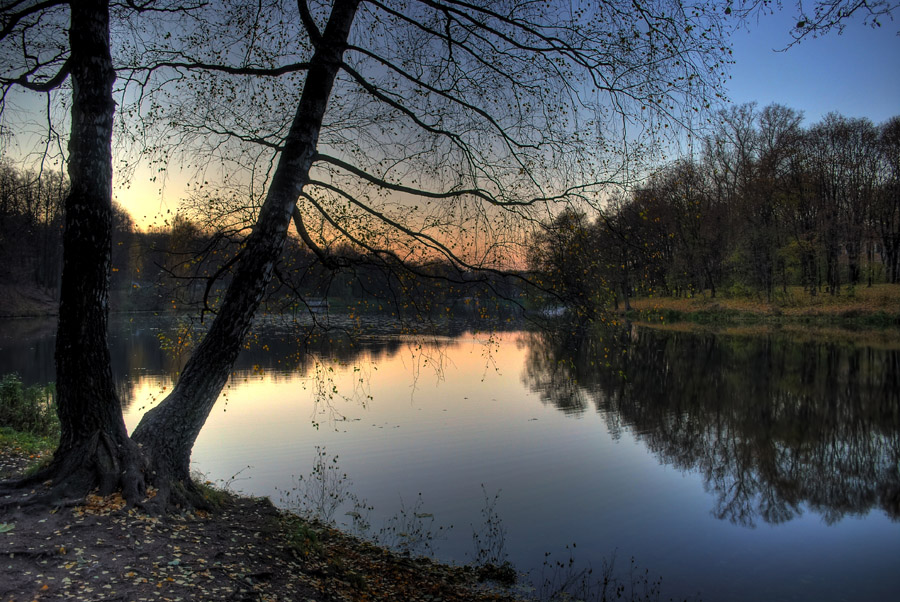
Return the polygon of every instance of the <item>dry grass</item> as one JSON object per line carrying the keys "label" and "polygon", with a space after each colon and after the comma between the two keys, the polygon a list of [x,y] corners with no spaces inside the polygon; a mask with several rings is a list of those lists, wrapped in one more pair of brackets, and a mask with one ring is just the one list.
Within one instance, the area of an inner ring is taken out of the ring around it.
{"label": "dry grass", "polygon": [[858,287],[853,290],[844,289],[840,295],[820,294],[813,298],[800,287],[789,287],[786,293],[779,291],[774,301],[770,303],[762,297],[727,298],[722,296],[711,298],[707,293],[689,298],[677,298],[663,297],[634,299],[631,306],[638,311],[660,311],[671,310],[683,313],[710,312],[735,312],[760,316],[803,316],[846,317],[861,316],[882,313],[893,315],[900,314],[900,284],[881,284],[870,287]]}

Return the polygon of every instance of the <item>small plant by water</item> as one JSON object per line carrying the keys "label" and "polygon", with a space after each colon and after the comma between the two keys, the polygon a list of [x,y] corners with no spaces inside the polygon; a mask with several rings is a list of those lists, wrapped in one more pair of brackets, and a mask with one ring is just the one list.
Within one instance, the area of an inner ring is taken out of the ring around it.
{"label": "small plant by water", "polygon": [[[622,571],[616,569],[616,553],[605,559],[598,575],[592,567],[582,568],[576,560],[576,543],[566,546],[567,560],[554,559],[552,553],[546,553],[542,568],[534,579],[535,592],[534,601],[539,602],[659,602],[663,595],[662,577],[653,578],[649,570],[640,568],[633,556],[626,570]],[[702,600],[699,596],[684,598],[684,602]],[[670,602],[675,599],[667,598]]]}
{"label": "small plant by water", "polygon": [[55,387],[51,384],[42,386],[36,385],[25,387],[17,374],[7,374],[0,379],[0,426],[27,435],[22,440],[27,440],[29,436],[39,438],[32,443],[45,447],[53,447],[58,439],[60,430],[55,408]]}
{"label": "small plant by water", "polygon": [[316,557],[321,556],[324,551],[320,538],[319,531],[316,530],[315,526],[298,516],[294,515],[287,515],[284,519],[285,531],[287,535],[289,544],[294,551],[301,557],[306,558],[311,556]]}
{"label": "small plant by water", "polygon": [[316,455],[311,472],[307,475],[298,477],[292,490],[281,492],[281,504],[293,512],[309,520],[319,521],[328,525],[337,526],[336,515],[339,509],[346,509],[344,516],[349,518],[348,528],[354,535],[365,536],[371,526],[368,518],[371,508],[352,491],[352,482],[347,474],[340,470],[338,456],[329,457],[325,447],[316,446]]}
{"label": "small plant by water", "polygon": [[506,546],[506,531],[496,507],[500,496],[499,490],[493,497],[489,495],[484,485],[481,485],[484,498],[484,504],[481,511],[483,521],[479,528],[473,527],[472,539],[475,550],[475,559],[474,563],[478,568],[480,581],[493,581],[505,586],[513,586],[517,580],[517,573],[509,561]]}
{"label": "small plant by water", "polygon": [[[338,456],[330,457],[324,447],[316,446],[316,454],[311,472],[307,475],[298,477],[293,488],[280,494],[280,504],[307,521],[345,529],[355,536],[366,539],[410,557],[434,555],[434,543],[441,540],[452,527],[436,524],[434,515],[425,511],[423,498],[420,493],[412,506],[407,506],[402,499],[399,511],[385,522],[382,528],[373,533],[370,517],[372,507],[352,491],[352,479],[340,469]],[[314,539],[307,533],[297,531],[296,535],[299,548],[307,551],[315,548]]]}
{"label": "small plant by water", "polygon": [[406,506],[401,498],[400,511],[388,520],[378,534],[376,540],[379,544],[399,552],[405,556],[411,557],[418,556],[434,556],[435,551],[434,544],[445,537],[446,533],[451,530],[453,526],[436,525],[434,514],[424,511],[424,501],[420,492],[411,508]]}
{"label": "small plant by water", "polygon": [[197,489],[207,503],[213,508],[221,508],[232,498],[238,494],[232,489],[235,482],[242,479],[239,478],[243,471],[252,467],[248,466],[243,468],[227,479],[219,479],[215,481],[208,478],[207,475],[199,471],[192,471],[191,478]]}

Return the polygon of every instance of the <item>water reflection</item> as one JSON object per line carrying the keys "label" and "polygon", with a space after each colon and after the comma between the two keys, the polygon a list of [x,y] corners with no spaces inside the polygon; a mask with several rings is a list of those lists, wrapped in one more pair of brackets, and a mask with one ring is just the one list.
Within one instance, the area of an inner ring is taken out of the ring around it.
{"label": "water reflection", "polygon": [[[900,351],[811,340],[799,342],[774,334],[763,336],[722,336],[630,328],[590,339],[567,334],[526,333],[516,339],[527,353],[523,381],[544,402],[575,418],[599,411],[612,437],[620,437],[626,428],[661,460],[682,470],[699,472],[714,499],[713,515],[741,525],[788,522],[809,508],[828,523],[879,508],[894,521],[900,516]],[[272,382],[314,374],[317,366],[385,364],[412,344],[421,353],[432,353],[437,364],[443,349],[471,326],[469,322],[449,319],[429,336],[430,344],[420,347],[408,337],[398,336],[390,323],[367,319],[364,328],[357,320],[335,325],[331,332],[298,336],[298,324],[274,319],[259,323],[258,332],[236,362],[234,381],[264,372]],[[170,317],[120,317],[112,322],[110,342],[114,374],[124,406],[149,402],[173,381],[184,359],[161,348],[160,336],[174,336],[180,326]],[[0,362],[4,372],[17,371],[27,384],[53,381],[53,320],[6,320],[0,336]]]}
{"label": "water reflection", "polygon": [[715,495],[714,516],[742,525],[752,526],[759,520],[776,525],[800,516],[804,505],[831,524],[848,515],[862,515],[878,507],[894,521],[900,516],[900,350],[849,346],[826,342],[795,342],[777,335],[758,337],[663,332],[637,328],[594,338],[574,338],[570,335],[530,334],[524,380],[547,403],[572,416],[582,415],[592,407],[602,414],[613,436],[628,428],[662,461],[684,470],[701,472],[708,490]]}
{"label": "water reflection", "polygon": [[[263,316],[257,319],[245,345],[233,368],[232,383],[265,373],[273,382],[288,378],[304,377],[315,373],[317,366],[381,363],[392,359],[412,342],[421,354],[433,354],[432,364],[440,364],[441,350],[461,335],[472,331],[474,322],[470,317],[444,317],[417,326],[428,332],[398,327],[398,320],[389,316],[370,315],[353,317],[345,314],[331,316],[327,321],[281,315]],[[209,324],[188,316],[141,314],[115,314],[110,319],[109,342],[114,380],[125,411],[141,396],[136,392],[147,390],[147,380],[165,387],[171,386],[189,357],[192,342],[198,341]],[[56,318],[3,319],[0,329],[0,374],[16,372],[27,386],[55,381],[54,355]],[[517,328],[514,321],[498,320],[482,321],[484,330],[501,331]]]}
{"label": "water reflection", "polygon": [[[703,599],[730,600],[862,599],[893,600],[897,587],[898,527],[897,479],[900,372],[897,353],[820,341],[798,343],[775,336],[751,338],[627,331],[592,340],[516,332],[472,336],[473,321],[449,321],[425,339],[395,330],[389,321],[347,319],[319,337],[307,336],[293,324],[274,318],[264,320],[240,357],[228,390],[202,431],[194,450],[195,467],[214,481],[227,482],[240,472],[239,490],[276,499],[316,462],[316,446],[327,446],[353,481],[354,493],[374,508],[371,517],[375,530],[423,494],[425,510],[441,524],[457,526],[439,544],[441,558],[462,563],[473,559],[472,529],[496,520],[480,514],[485,491],[502,493],[495,511],[507,530],[509,558],[519,569],[539,571],[546,552],[562,559],[566,547],[577,541],[578,569],[601,564],[615,550],[666,578],[666,598],[703,592]],[[110,329],[115,374],[123,399],[131,401],[125,419],[130,428],[177,377],[179,359],[161,348],[160,336],[177,338],[179,322],[169,317],[113,316]],[[0,373],[17,369],[29,383],[52,380],[53,321],[0,323]],[[316,398],[318,383],[334,384],[343,397],[360,388],[360,401],[334,399],[334,409],[348,419],[331,422]],[[740,525],[784,522],[779,528],[750,530],[711,516],[709,510]],[[884,510],[828,527],[818,517],[832,521],[876,508]],[[485,331],[509,325],[483,325]]]}

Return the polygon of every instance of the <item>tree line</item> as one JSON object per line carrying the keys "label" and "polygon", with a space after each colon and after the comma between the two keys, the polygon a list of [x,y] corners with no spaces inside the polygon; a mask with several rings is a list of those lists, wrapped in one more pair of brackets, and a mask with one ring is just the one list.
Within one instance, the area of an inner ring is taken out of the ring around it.
{"label": "tree line", "polygon": [[67,179],[64,174],[47,170],[42,173],[19,169],[5,161],[0,161],[0,281],[13,286],[24,284],[56,290],[61,273],[63,210],[64,200],[69,188]]}
{"label": "tree line", "polygon": [[[48,169],[38,171],[22,169],[8,161],[0,161],[0,277],[5,286],[26,289],[39,289],[53,300],[58,298],[61,278],[66,197],[70,191],[70,181],[64,172]],[[178,216],[161,227],[140,231],[125,208],[114,201],[111,207],[111,263],[110,284],[112,309],[125,310],[133,309],[160,310],[176,295],[177,280],[166,276],[177,275],[177,264],[183,262],[185,254],[199,249],[203,242],[188,221]]]}
{"label": "tree line", "polygon": [[[326,266],[298,237],[288,236],[265,297],[267,309],[274,312],[318,311],[324,301],[358,311],[383,311],[401,317],[431,317],[442,311],[474,313],[496,317],[496,307],[490,308],[492,298],[514,299],[519,296],[514,283],[505,274],[481,274],[436,258],[429,261],[399,262],[385,261],[350,245],[339,245],[327,251],[333,256],[342,258],[339,266]],[[110,307],[113,311],[207,310],[215,312],[230,281],[231,269],[246,239],[246,227],[216,227],[190,212],[176,213],[161,225],[139,230],[124,206],[112,203]],[[0,277],[6,287],[37,288],[54,300],[58,298],[62,263],[62,235],[69,181],[63,172],[45,170],[41,173],[21,169],[8,162],[0,162]]]}
{"label": "tree line", "polygon": [[587,312],[609,303],[628,302],[631,295],[692,295],[702,293],[756,294],[771,301],[790,286],[801,286],[809,295],[841,293],[842,289],[881,282],[900,283],[900,116],[878,125],[867,119],[831,114],[809,127],[802,127],[802,112],[775,103],[760,109],[753,103],[723,109],[712,132],[700,140],[698,155],[681,158],[662,167],[629,193],[613,195],[596,218],[572,208],[560,214],[534,238],[529,265],[569,302]]}

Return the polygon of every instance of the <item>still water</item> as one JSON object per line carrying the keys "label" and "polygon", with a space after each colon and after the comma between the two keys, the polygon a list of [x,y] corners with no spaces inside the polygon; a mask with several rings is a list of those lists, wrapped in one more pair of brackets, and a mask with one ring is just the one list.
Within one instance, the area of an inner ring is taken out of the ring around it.
{"label": "still water", "polygon": [[[298,345],[287,326],[274,321],[261,325],[196,443],[192,457],[197,470],[244,493],[269,496],[277,503],[298,504],[298,477],[309,475],[319,453],[339,468],[340,487],[366,506],[371,535],[393,524],[396,537],[400,512],[433,531],[432,552],[441,559],[464,563],[476,558],[473,531],[486,541],[485,512],[491,506],[504,534],[502,554],[539,583],[564,577],[551,568],[556,561],[597,570],[613,558],[623,573],[632,559],[655,580],[661,577],[663,598],[692,596],[708,600],[896,600],[900,585],[900,350],[897,344],[848,343],[775,332],[718,335],[627,329],[593,340],[516,331],[477,333],[464,324],[449,323],[440,336],[410,337],[372,326],[353,344],[337,335]],[[130,429],[171,387],[180,362],[173,319],[117,316],[110,327],[114,371]],[[0,373],[16,371],[29,383],[52,381],[53,321],[19,320],[0,322]],[[334,519],[348,523],[347,507],[340,507]]]}

